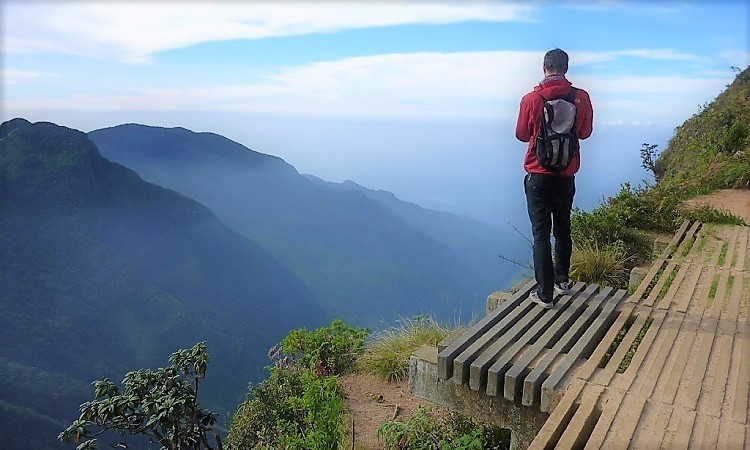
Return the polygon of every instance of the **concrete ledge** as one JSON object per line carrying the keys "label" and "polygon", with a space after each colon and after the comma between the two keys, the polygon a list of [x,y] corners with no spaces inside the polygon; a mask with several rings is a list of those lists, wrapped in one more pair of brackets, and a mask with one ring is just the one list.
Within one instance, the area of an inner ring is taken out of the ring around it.
{"label": "concrete ledge", "polygon": [[409,372],[409,390],[412,394],[448,408],[479,421],[496,425],[511,430],[511,450],[527,449],[547,419],[548,414],[540,412],[537,408],[528,408],[507,400],[502,397],[489,397],[484,392],[470,390],[467,385],[456,385],[452,379],[442,380],[438,378],[437,358],[438,348],[424,344],[410,357]]}
{"label": "concrete ledge", "polygon": [[459,327],[455,329],[438,344],[437,348],[438,352],[443,350],[454,341],[462,335],[467,331],[467,327],[463,326],[459,326]]}

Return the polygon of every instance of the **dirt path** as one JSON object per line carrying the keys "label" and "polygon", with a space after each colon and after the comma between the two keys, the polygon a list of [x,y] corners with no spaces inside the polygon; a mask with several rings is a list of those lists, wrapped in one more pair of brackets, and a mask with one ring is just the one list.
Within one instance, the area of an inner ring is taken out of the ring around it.
{"label": "dirt path", "polygon": [[698,197],[688,200],[685,204],[689,206],[697,206],[701,204],[708,204],[716,208],[727,210],[736,215],[743,218],[750,225],[750,190],[746,189],[727,189],[715,192],[711,194]]}
{"label": "dirt path", "polygon": [[377,428],[382,424],[391,420],[406,421],[421,407],[431,405],[428,401],[411,395],[408,391],[408,385],[406,381],[395,383],[388,383],[366,374],[352,374],[341,378],[340,381],[343,386],[345,395],[344,402],[345,409],[353,416],[354,424],[354,434],[357,450],[380,450],[384,448],[384,443],[377,438]]}

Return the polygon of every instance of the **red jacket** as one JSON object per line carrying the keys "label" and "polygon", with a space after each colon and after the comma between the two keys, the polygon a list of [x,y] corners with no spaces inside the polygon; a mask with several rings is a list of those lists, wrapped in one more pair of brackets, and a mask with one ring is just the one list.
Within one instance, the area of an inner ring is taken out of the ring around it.
{"label": "red jacket", "polygon": [[[569,94],[571,83],[563,76],[554,75],[546,78],[529,93],[522,98],[515,132],[516,136],[520,141],[529,143],[525,157],[524,166],[527,173],[554,174],[543,168],[536,158],[533,147],[540,130],[540,120],[544,99],[564,98]],[[575,96],[576,114],[575,127],[577,138],[586,139],[591,135],[593,128],[593,110],[588,93],[579,88]],[[569,166],[556,174],[567,176],[572,176],[577,172],[580,166],[580,151],[576,153]]]}

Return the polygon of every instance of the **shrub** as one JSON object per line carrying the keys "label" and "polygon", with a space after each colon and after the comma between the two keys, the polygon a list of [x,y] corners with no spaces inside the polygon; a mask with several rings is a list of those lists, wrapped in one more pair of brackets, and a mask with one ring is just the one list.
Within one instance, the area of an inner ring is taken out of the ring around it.
{"label": "shrub", "polygon": [[681,210],[679,215],[685,219],[697,221],[705,223],[712,223],[734,225],[747,225],[747,223],[740,217],[726,210],[716,208],[709,205],[704,204]]}
{"label": "shrub", "polygon": [[317,376],[307,369],[293,363],[288,366],[280,364],[270,369],[270,376],[260,384],[251,388],[251,398],[240,404],[233,418],[227,439],[228,446],[233,449],[248,449],[252,448],[267,449],[313,449],[336,448],[340,434],[341,420],[342,396],[336,377],[330,376]]}
{"label": "shrub", "polygon": [[[80,404],[80,417],[59,435],[57,439],[78,444],[80,440],[85,439],[76,449],[89,450],[97,448],[97,436],[108,430],[118,432],[124,440],[110,447],[126,447],[126,435],[141,435],[159,443],[163,449],[212,449],[221,447],[221,441],[214,427],[216,416],[214,412],[201,407],[197,401],[199,383],[205,376],[209,359],[205,343],[201,342],[188,350],[180,349],[169,357],[170,365],[155,371],[143,369],[126,373],[122,383],[122,391],[106,377],[94,382],[94,400]],[[89,431],[91,427],[98,429],[94,432]]]}
{"label": "shrub", "polygon": [[702,193],[696,190],[688,190],[671,180],[654,186],[648,184],[633,188],[629,183],[625,183],[616,195],[607,199],[590,213],[575,208],[571,216],[572,233],[574,242],[580,246],[587,245],[605,249],[609,246],[623,246],[626,256],[638,255],[641,259],[649,254],[650,246],[643,231],[674,232],[684,219],[679,214],[680,203],[689,196]]}
{"label": "shrub", "polygon": [[343,321],[335,319],[329,327],[323,327],[311,332],[305,329],[292,330],[287,337],[283,339],[280,345],[282,351],[285,355],[297,358],[301,364],[322,375],[341,374],[351,370],[358,355],[362,353],[365,339],[369,334],[369,330],[348,326]]}
{"label": "shrub", "polygon": [[740,188],[746,188],[750,187],[750,150],[746,150],[744,151],[739,151],[733,155],[732,159],[723,172],[723,173],[718,176],[718,184],[723,187]]}
{"label": "shrub", "polygon": [[269,377],[257,386],[251,387],[247,400],[240,404],[233,418],[227,439],[230,449],[336,449],[341,436],[342,392],[336,376],[351,369],[357,356],[361,353],[368,330],[348,326],[340,320],[334,320],[329,327],[322,327],[312,332],[305,329],[292,330],[278,348],[274,347],[269,353],[273,365],[268,367]]}
{"label": "shrub", "polygon": [[405,423],[393,421],[381,425],[377,431],[378,437],[384,440],[386,449],[401,450],[450,450],[454,449],[469,450],[498,449],[508,449],[510,445],[510,431],[494,426],[483,425],[457,414],[453,413],[442,419],[436,419],[427,414],[423,408],[416,413]]}
{"label": "shrub", "polygon": [[440,325],[432,319],[425,316],[419,316],[410,320],[402,318],[400,326],[381,331],[375,335],[373,342],[368,345],[357,366],[363,371],[390,382],[403,380],[408,377],[409,356],[420,346],[424,344],[436,345],[450,333],[451,329]]}

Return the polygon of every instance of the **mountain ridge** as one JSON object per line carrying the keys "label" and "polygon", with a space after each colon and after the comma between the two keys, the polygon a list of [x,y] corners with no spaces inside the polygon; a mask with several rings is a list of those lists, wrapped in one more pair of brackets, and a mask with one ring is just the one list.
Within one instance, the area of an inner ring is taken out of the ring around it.
{"label": "mountain ridge", "polygon": [[[90,132],[90,136],[106,157],[132,168],[147,180],[178,191],[206,205],[228,226],[258,242],[306,282],[330,314],[356,324],[369,326],[391,322],[400,316],[432,313],[444,319],[469,316],[482,308],[487,294],[509,283],[515,268],[509,270],[496,255],[503,250],[503,235],[469,219],[456,219],[461,225],[427,233],[429,227],[441,229],[450,213],[433,212],[397,199],[393,194],[375,194],[369,189],[342,189],[299,174],[295,168],[277,157],[268,163],[272,170],[257,166],[245,167],[208,161],[200,155],[191,164],[180,158],[170,161],[153,155],[180,153],[183,142],[169,139],[175,129],[139,125],[120,125]],[[216,155],[226,146],[231,152],[241,147],[260,159],[266,156],[219,135],[211,135],[208,145],[200,134],[193,134],[197,141],[188,144],[193,150],[206,145],[216,146],[205,152]],[[411,208],[412,218],[404,213]],[[164,144],[175,148],[164,149]]]}
{"label": "mountain ridge", "polygon": [[[227,228],[208,209],[188,197],[142,180],[135,172],[103,158],[85,133],[49,123],[14,120],[0,125],[0,290],[4,293],[0,308],[0,395],[2,423],[11,423],[17,413],[27,412],[26,432],[13,431],[20,436],[0,436],[0,442],[28,439],[14,448],[58,448],[50,423],[71,421],[79,404],[91,395],[90,381],[105,376],[118,380],[125,372],[141,367],[156,367],[173,351],[205,340],[214,359],[202,396],[206,405],[228,414],[244,395],[247,382],[263,378],[268,348],[278,342],[290,328],[319,326],[329,320],[305,285],[257,244]],[[77,380],[66,394],[58,388],[62,380]],[[25,380],[30,377],[41,380],[39,387],[30,386]],[[28,402],[27,395],[39,395],[35,402]],[[54,399],[62,393],[65,405]]]}

